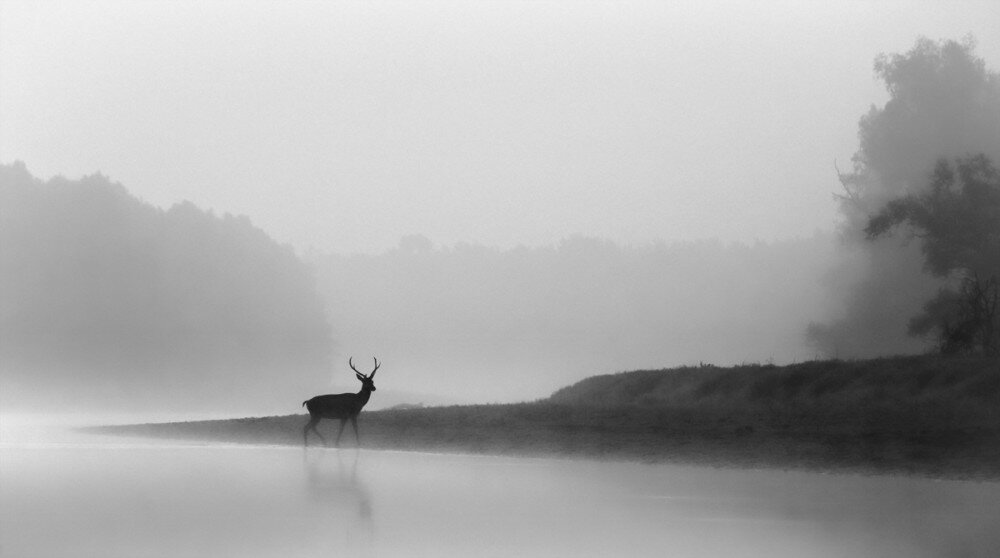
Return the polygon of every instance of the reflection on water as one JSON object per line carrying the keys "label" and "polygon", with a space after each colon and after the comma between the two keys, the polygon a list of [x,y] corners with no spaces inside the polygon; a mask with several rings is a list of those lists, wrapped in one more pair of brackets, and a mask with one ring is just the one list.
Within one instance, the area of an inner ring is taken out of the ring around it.
{"label": "reflection on water", "polygon": [[1000,543],[1000,484],[979,483],[625,464],[288,447],[176,444],[145,441],[135,444],[108,437],[64,437],[57,443],[0,442],[0,556],[34,557],[231,556],[261,557],[282,556],[496,556],[855,557],[992,556]]}
{"label": "reflection on water", "polygon": [[305,471],[305,498],[322,505],[330,521],[331,529],[340,533],[340,539],[334,543],[339,550],[348,551],[353,556],[365,556],[373,546],[374,536],[373,510],[371,493],[359,476],[358,469],[362,454],[360,450],[328,451],[311,451],[307,449],[303,451]]}

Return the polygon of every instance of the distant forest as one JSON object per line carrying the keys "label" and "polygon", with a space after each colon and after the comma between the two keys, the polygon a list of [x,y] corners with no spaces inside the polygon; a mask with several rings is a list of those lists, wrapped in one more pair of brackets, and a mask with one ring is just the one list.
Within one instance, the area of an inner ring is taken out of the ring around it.
{"label": "distant forest", "polygon": [[[461,391],[479,402],[508,401],[547,395],[558,388],[592,374],[694,363],[792,362],[818,356],[807,343],[806,330],[810,321],[834,315],[829,274],[838,242],[833,233],[817,233],[811,237],[771,243],[733,244],[709,241],[629,246],[577,235],[551,246],[502,249],[466,244],[438,247],[420,234],[404,238],[396,248],[377,255],[312,255],[319,286],[334,317],[334,337],[346,346],[382,348],[387,366],[384,378],[408,390],[445,393]],[[407,373],[390,374],[390,362]]]}
{"label": "distant forest", "polygon": [[260,393],[287,394],[290,402],[328,382],[331,339],[327,317],[312,274],[288,246],[278,245],[245,217],[217,216],[185,201],[164,211],[143,202],[100,174],[73,181],[58,177],[45,182],[32,177],[23,163],[0,166],[0,242],[0,363],[6,404],[31,409],[41,400],[45,411],[86,400],[141,409],[152,402],[174,408],[260,407]]}
{"label": "distant forest", "polygon": [[785,362],[814,357],[803,336],[810,321],[828,314],[825,279],[836,246],[832,233],[775,243],[728,244],[712,241],[630,247],[577,235],[550,246],[504,250],[465,244],[438,248],[420,234],[403,238],[398,247],[377,255],[310,255],[307,263],[243,217],[219,216],[185,201],[165,210],[148,205],[102,175],[42,181],[31,176],[23,162],[0,167],[0,285],[0,358],[4,404],[27,409],[73,408],[84,401],[123,409],[292,412],[307,395],[357,389],[345,366],[348,355],[367,360],[373,352],[387,364],[374,407],[403,403],[489,402],[534,399],[591,374],[691,363]]}
{"label": "distant forest", "polygon": [[146,204],[103,176],[42,181],[32,177],[22,162],[0,167],[0,205],[4,213],[0,230],[0,358],[4,404],[25,408],[73,407],[82,401],[122,408],[217,411],[292,412],[307,395],[357,389],[345,366],[347,355],[366,360],[376,353],[387,366],[373,408],[402,403],[494,402],[536,399],[592,374],[690,364],[789,363],[821,356],[805,335],[810,323],[838,315],[837,275],[829,273],[840,255],[835,233],[769,243],[733,244],[709,241],[629,246],[576,235],[549,246],[502,249],[466,244],[438,246],[419,234],[403,238],[397,247],[377,255],[310,254],[304,263],[290,247],[278,244],[245,217],[217,216],[186,201],[165,210]]}

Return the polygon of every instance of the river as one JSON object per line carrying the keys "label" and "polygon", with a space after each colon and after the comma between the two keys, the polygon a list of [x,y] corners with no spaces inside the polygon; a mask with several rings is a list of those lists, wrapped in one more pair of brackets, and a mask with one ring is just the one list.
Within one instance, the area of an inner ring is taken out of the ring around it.
{"label": "river", "polygon": [[908,478],[581,461],[333,449],[164,442],[71,433],[41,439],[7,434],[0,441],[0,557],[191,557],[474,556],[795,557],[882,557],[993,556],[1000,545],[1000,484]]}

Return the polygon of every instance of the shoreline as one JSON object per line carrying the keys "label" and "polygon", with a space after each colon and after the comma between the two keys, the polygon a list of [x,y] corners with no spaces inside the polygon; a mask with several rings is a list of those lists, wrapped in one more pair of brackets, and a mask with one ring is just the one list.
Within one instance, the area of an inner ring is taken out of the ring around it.
{"label": "shoreline", "polygon": [[[813,361],[785,366],[745,365],[724,368],[707,365],[657,370],[642,370],[591,377],[559,390],[547,399],[522,403],[400,408],[361,412],[358,423],[363,447],[371,449],[692,465],[904,476],[1000,482],[1000,360],[968,357],[903,356],[857,361]],[[240,443],[301,446],[308,414],[109,426],[88,431],[150,437]],[[326,442],[334,442],[339,424],[325,419],[318,425]],[[354,431],[349,427],[343,432],[345,448],[354,445]],[[320,444],[321,438],[310,432],[310,444]]]}
{"label": "shoreline", "polygon": [[[638,460],[612,456],[572,456],[568,454],[509,454],[422,449],[403,449],[388,447],[373,447],[346,445],[341,447],[310,445],[307,449],[291,444],[255,442],[244,442],[163,437],[150,437],[147,439],[176,443],[176,447],[183,448],[215,447],[277,449],[291,451],[338,451],[351,452],[364,451],[446,457],[451,456],[461,457],[492,458],[504,460],[520,460],[589,462],[597,464],[618,464],[651,467],[663,466],[699,469],[703,468],[736,471],[757,472],[775,472],[829,476],[870,477],[894,477],[921,480],[958,483],[1000,483],[1000,475],[980,476],[943,476],[904,470],[895,471],[858,468],[779,466],[757,466],[718,462],[699,462],[664,459],[660,460]],[[105,428],[103,426],[90,426],[75,429],[84,432],[91,429]],[[43,444],[55,447],[62,447],[59,443]],[[95,444],[87,447],[101,448],[103,444]],[[160,447],[155,443],[151,442],[148,447]],[[21,445],[13,444],[16,449]]]}
{"label": "shoreline", "polygon": [[[544,427],[533,429],[534,436],[515,440],[506,424],[460,436],[447,432],[447,428],[400,428],[399,417],[377,415],[400,415],[411,411],[376,411],[363,414],[360,423],[362,441],[359,449],[348,426],[339,449],[425,453],[436,455],[463,455],[521,459],[556,459],[751,470],[783,471],[822,474],[869,476],[893,476],[967,482],[1000,482],[1000,457],[1000,444],[988,443],[981,453],[966,451],[962,454],[943,458],[909,460],[899,454],[898,445],[902,442],[889,435],[873,446],[869,441],[863,451],[836,453],[818,436],[782,436],[771,433],[707,431],[689,433],[683,440],[666,440],[656,432],[598,431],[579,429],[567,437]],[[180,441],[301,448],[301,429],[308,421],[307,414],[215,420],[79,427],[80,432]],[[325,420],[324,434],[331,443],[337,425]],[[338,449],[330,445],[321,445],[319,440],[310,439],[309,449]],[[998,433],[988,432],[987,441],[996,441]],[[654,438],[659,439],[659,445],[647,443]],[[849,444],[852,440],[842,440],[837,445]]]}

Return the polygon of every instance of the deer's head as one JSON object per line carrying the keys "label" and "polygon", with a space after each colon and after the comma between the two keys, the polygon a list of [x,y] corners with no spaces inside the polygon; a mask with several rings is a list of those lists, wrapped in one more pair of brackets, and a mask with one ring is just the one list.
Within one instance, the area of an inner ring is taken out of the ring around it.
{"label": "deer's head", "polygon": [[370,372],[367,376],[356,369],[352,362],[352,357],[348,359],[350,367],[355,371],[357,379],[362,382],[362,390],[375,391],[376,389],[373,380],[374,376],[380,365],[380,364],[374,356],[375,366],[372,372]]}

